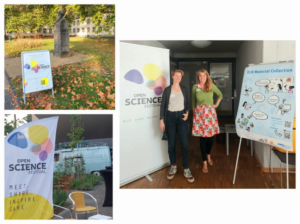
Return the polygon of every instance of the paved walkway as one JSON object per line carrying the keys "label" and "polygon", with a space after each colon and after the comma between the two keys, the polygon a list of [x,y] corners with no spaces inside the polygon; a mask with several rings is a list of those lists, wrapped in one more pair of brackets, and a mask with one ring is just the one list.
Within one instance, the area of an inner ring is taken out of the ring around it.
{"label": "paved walkway", "polygon": [[[93,190],[89,191],[85,191],[85,192],[90,194],[97,199],[98,204],[99,214],[107,216],[113,217],[113,211],[112,213],[113,207],[104,207],[102,206],[105,198],[105,184],[103,180],[101,183],[101,184],[95,186]],[[95,206],[95,202],[89,196],[85,196],[85,199],[86,205],[91,206]],[[65,219],[69,219],[70,217],[70,215],[68,211],[64,210],[59,213],[55,212],[55,214],[59,215],[65,218]],[[88,219],[88,217],[95,215],[96,215],[96,212],[90,212],[92,213],[88,213],[87,216],[84,214],[80,214],[78,215],[78,219]],[[64,205],[64,207],[70,208],[71,210],[72,206],[71,202],[68,198],[67,201],[64,203],[70,206],[68,206]],[[74,212],[72,212],[73,218],[75,217],[74,214]],[[79,190],[70,190],[73,192]],[[59,219],[57,218],[52,218],[55,219]]]}
{"label": "paved walkway", "polygon": [[15,108],[11,105],[12,99],[12,95],[7,91],[8,89],[8,85],[9,85],[6,77],[4,77],[5,81],[5,99],[4,104],[5,102],[4,108],[10,110],[10,109],[14,109]]}
{"label": "paved walkway", "polygon": [[[52,68],[55,67],[62,65],[75,63],[92,58],[93,57],[77,53],[72,53],[74,54],[70,57],[63,58],[57,57],[53,57],[53,53],[50,53],[50,57],[51,63]],[[5,69],[9,75],[9,77],[11,77],[22,74],[21,65],[21,57],[17,57],[15,58],[5,58]]]}

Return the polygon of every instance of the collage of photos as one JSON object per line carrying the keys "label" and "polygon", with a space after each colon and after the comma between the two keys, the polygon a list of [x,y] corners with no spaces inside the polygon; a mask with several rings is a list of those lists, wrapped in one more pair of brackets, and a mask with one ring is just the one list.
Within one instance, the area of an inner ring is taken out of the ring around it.
{"label": "collage of photos", "polygon": [[[15,110],[4,115],[5,156],[4,183],[5,199],[4,220],[50,219],[113,220],[113,114],[81,114],[77,113],[59,114],[62,110],[115,110],[115,5],[79,5],[5,5],[4,9],[5,25],[5,110]],[[54,113],[37,114],[31,110],[59,110]],[[27,114],[18,114],[17,110],[28,110]]]}
{"label": "collage of photos", "polygon": [[[55,1],[50,3],[5,3],[2,8],[4,42],[3,46],[4,88],[4,101],[1,111],[4,127],[2,171],[3,221],[60,220],[99,220],[117,223],[164,222],[178,223],[199,221],[209,223],[222,222],[229,223],[224,215],[233,212],[236,217],[231,223],[258,223],[259,212],[265,213],[260,220],[264,223],[268,220],[284,222],[295,220],[297,195],[296,152],[296,95],[297,91],[296,66],[296,37],[291,34],[290,38],[262,35],[260,24],[252,29],[245,17],[245,27],[227,23],[233,18],[233,9],[228,10],[229,15],[220,21],[218,14],[209,12],[215,3],[201,3],[193,0],[186,4],[175,2],[170,5],[162,1],[144,2],[133,0],[124,1],[116,0],[93,3],[89,0],[66,4]],[[275,214],[270,218],[266,215],[278,209],[291,215],[285,219],[275,219]],[[255,215],[247,220],[242,220],[252,208]],[[297,21],[291,12],[290,21]],[[236,15],[245,16],[236,10]],[[246,26],[250,31],[246,37]],[[249,12],[255,7],[249,5]],[[251,32],[259,36],[250,36]]]}

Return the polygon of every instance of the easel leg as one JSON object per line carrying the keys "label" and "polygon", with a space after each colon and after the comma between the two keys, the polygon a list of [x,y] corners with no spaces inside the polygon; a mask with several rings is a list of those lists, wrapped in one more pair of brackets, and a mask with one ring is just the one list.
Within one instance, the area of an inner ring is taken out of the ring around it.
{"label": "easel leg", "polygon": [[54,92],[52,87],[52,96],[54,99]]}
{"label": "easel leg", "polygon": [[236,175],[238,163],[240,151],[242,139],[241,137],[240,139],[238,151],[236,162],[234,174],[233,184],[235,184]]}
{"label": "easel leg", "polygon": [[23,96],[24,102],[24,104],[26,104],[26,100],[25,93],[23,93],[24,97]]}

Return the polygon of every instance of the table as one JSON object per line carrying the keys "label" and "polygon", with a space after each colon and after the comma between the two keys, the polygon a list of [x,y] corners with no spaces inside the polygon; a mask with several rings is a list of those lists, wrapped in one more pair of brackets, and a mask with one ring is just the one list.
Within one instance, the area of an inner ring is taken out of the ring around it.
{"label": "table", "polygon": [[232,133],[236,133],[236,129],[234,124],[225,124],[226,141],[226,155],[229,155],[229,134]]}
{"label": "table", "polygon": [[105,170],[100,170],[100,173],[104,180],[106,189],[105,195],[105,199],[103,205],[103,207],[112,207],[113,205],[113,185],[112,181],[113,177],[113,169],[107,169]]}
{"label": "table", "polygon": [[[225,124],[226,141],[226,155],[229,155],[229,134],[232,133],[236,133],[236,128],[234,124]],[[253,156],[254,146],[254,145],[253,141],[250,141],[251,152],[251,156]],[[248,142],[248,139],[247,140]]]}
{"label": "table", "polygon": [[87,219],[89,220],[112,220],[112,217],[107,216],[98,214],[97,215],[91,216]]}

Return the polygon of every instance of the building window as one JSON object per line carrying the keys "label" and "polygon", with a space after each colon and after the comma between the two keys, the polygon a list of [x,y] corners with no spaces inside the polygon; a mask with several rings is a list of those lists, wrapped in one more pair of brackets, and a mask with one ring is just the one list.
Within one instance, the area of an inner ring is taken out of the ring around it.
{"label": "building window", "polygon": [[39,27],[38,32],[41,33],[41,28],[40,29]]}
{"label": "building window", "polygon": [[43,33],[46,34],[47,32],[47,30],[45,29],[43,29]]}
{"label": "building window", "polygon": [[76,29],[74,27],[73,29],[73,33],[75,33]]}
{"label": "building window", "polygon": [[90,33],[90,28],[88,26],[87,31],[87,33]]}
{"label": "building window", "polygon": [[86,29],[82,28],[82,32],[85,32],[85,30]]}
{"label": "building window", "polygon": [[95,34],[95,27],[93,27],[93,31]]}
{"label": "building window", "polygon": [[87,24],[90,24],[90,19],[87,19]]}
{"label": "building window", "polygon": [[52,33],[52,29],[49,29],[49,33]]}
{"label": "building window", "polygon": [[81,32],[80,31],[79,27],[78,29],[77,27],[77,33]]}
{"label": "building window", "polygon": [[76,25],[76,21],[74,21],[73,25],[75,26]]}

